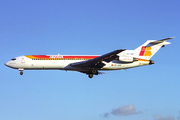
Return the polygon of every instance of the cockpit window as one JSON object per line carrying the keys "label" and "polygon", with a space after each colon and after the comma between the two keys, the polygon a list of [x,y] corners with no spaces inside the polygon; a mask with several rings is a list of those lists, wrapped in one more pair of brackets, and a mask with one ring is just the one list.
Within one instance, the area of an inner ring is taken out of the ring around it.
{"label": "cockpit window", "polygon": [[16,61],[16,58],[12,58],[14,59],[10,59],[14,61],[15,59]]}

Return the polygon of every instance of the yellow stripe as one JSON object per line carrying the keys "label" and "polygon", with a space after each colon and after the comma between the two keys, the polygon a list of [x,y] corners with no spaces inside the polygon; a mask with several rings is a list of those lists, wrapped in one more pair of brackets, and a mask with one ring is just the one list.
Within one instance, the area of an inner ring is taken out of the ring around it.
{"label": "yellow stripe", "polygon": [[137,60],[140,61],[149,62],[149,60],[139,59]]}
{"label": "yellow stripe", "polygon": [[29,58],[30,59],[36,58],[31,55],[26,55],[25,57]]}

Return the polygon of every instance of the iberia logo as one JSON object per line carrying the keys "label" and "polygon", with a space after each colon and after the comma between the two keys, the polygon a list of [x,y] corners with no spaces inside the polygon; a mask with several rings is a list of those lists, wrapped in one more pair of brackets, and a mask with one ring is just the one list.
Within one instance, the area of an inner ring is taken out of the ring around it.
{"label": "iberia logo", "polygon": [[139,56],[151,56],[151,47],[142,46]]}

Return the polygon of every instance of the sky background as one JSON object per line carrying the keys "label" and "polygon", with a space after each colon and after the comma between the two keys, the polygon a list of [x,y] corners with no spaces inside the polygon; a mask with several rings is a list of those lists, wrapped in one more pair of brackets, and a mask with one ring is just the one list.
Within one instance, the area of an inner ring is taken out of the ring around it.
{"label": "sky background", "polygon": [[[180,61],[179,47],[180,43],[180,1],[178,0],[0,0],[0,52],[1,56],[0,63],[0,120],[180,120]],[[3,64],[16,56],[27,55],[55,55],[59,53],[63,55],[102,55],[117,49],[128,49],[132,50],[144,43],[147,40],[159,40],[168,37],[175,37],[175,39],[170,40],[171,44],[157,52],[152,59],[156,64],[120,71],[107,71],[105,75],[99,75],[89,79],[87,75],[78,72],[51,70],[44,71],[42,70],[37,71],[33,70],[29,71],[24,71],[24,75],[20,76],[18,70],[10,69]]]}

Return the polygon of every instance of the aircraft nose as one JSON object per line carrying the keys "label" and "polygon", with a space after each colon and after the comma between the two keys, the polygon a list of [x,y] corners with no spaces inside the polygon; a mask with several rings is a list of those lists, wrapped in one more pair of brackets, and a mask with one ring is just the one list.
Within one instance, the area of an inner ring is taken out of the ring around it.
{"label": "aircraft nose", "polygon": [[7,62],[3,64],[6,66],[12,68],[16,68],[16,62],[10,61]]}
{"label": "aircraft nose", "polygon": [[8,62],[7,62],[3,64],[6,66],[8,66]]}
{"label": "aircraft nose", "polygon": [[8,67],[12,67],[13,66],[11,62],[12,61],[9,61],[3,64]]}

